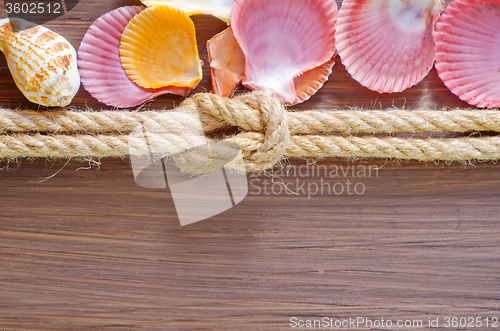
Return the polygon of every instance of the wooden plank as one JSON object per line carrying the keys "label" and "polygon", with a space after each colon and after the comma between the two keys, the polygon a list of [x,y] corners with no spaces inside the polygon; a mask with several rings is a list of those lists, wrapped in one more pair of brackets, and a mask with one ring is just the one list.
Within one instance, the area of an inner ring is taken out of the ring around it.
{"label": "wooden plank", "polygon": [[[498,296],[500,263],[498,165],[491,163],[473,165],[383,161],[324,160],[313,165],[304,160],[289,160],[289,171],[249,178],[250,185],[248,197],[233,209],[196,224],[180,227],[169,190],[144,189],[136,185],[128,159],[78,160],[36,160],[0,164],[6,167],[0,174],[0,330],[138,330],[278,330],[290,328],[290,318],[317,319],[324,317],[341,320],[360,317],[372,320],[422,320],[423,327],[410,329],[428,329],[429,319],[439,318],[439,329],[445,329],[445,317],[500,317]],[[357,106],[368,108],[407,107],[462,107],[466,106],[446,89],[434,70],[421,84],[400,94],[382,95],[367,90],[353,81],[338,60],[333,75],[322,91],[297,109]],[[66,15],[45,25],[66,36],[77,48],[86,30],[97,17],[119,6],[140,4],[131,0],[109,1],[84,0]],[[200,16],[195,18],[205,77],[197,92],[210,90],[205,41],[226,26],[213,18]],[[2,56],[0,60],[0,104],[4,106],[34,108],[15,87]],[[108,108],[90,97],[82,87],[73,104],[78,107]],[[162,96],[150,104],[152,108],[174,107],[182,98]],[[389,329],[367,325],[361,325],[353,329]]]}

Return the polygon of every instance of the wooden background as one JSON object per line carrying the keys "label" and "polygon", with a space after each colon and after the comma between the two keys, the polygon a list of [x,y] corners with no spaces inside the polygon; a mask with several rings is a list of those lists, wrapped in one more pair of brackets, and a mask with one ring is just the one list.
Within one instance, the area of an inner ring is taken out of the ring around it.
{"label": "wooden background", "polygon": [[[499,167],[493,163],[450,165],[418,162],[327,160],[307,166],[307,160],[290,160],[291,169],[310,169],[309,177],[303,174],[253,178],[248,197],[233,209],[196,224],[180,228],[169,190],[144,189],[136,185],[127,159],[75,160],[37,160],[4,163],[0,176],[0,330],[281,330],[290,328],[290,318],[317,319],[325,316],[335,319],[363,317],[374,320],[422,320],[426,326],[429,318],[440,318],[440,330],[444,329],[444,317],[500,317]],[[447,90],[433,69],[424,81],[404,93],[381,95],[363,88],[351,78],[337,58],[331,79],[316,96],[294,109],[347,107],[354,106],[378,109],[392,107],[464,107],[468,106]],[[87,29],[97,17],[120,6],[141,4],[131,0],[82,0],[71,12],[44,25],[65,36],[77,49]],[[347,185],[347,181],[364,186],[364,195],[345,194],[290,195],[273,185],[276,194],[266,194],[273,180],[315,186],[323,183]],[[204,41],[225,28],[225,24],[211,17],[194,17],[197,28],[200,52],[205,64],[205,79],[194,92],[211,91]],[[38,108],[25,100],[12,81],[4,58],[0,56],[0,105],[9,107]],[[311,172],[326,167],[344,169],[378,167],[371,177],[359,177],[357,173],[325,178]],[[109,108],[95,100],[82,88],[72,104],[78,107]],[[163,96],[150,103],[151,108],[172,108],[181,98]],[[6,17],[0,4],[0,17]]]}

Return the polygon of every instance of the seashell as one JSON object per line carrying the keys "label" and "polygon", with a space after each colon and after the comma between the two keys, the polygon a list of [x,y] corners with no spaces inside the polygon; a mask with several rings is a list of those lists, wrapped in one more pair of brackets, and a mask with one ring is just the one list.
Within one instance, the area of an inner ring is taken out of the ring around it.
{"label": "seashell", "polygon": [[449,4],[437,24],[435,36],[436,46],[436,67],[438,74],[448,88],[461,99],[475,106],[493,108],[500,107],[500,60],[499,56],[500,46],[498,35],[500,28],[500,1],[456,0]]}
{"label": "seashell", "polygon": [[[212,82],[213,92],[221,96],[230,96],[234,91],[237,85],[243,80],[245,73],[245,57],[234,36],[231,27],[227,29],[215,36],[207,42],[207,47],[212,74]],[[303,102],[307,100],[319,90],[327,80],[335,63],[334,59],[331,59],[325,63],[298,76],[293,79],[296,96],[296,98],[291,104],[295,104]]]}
{"label": "seashell", "polygon": [[218,95],[227,97],[231,95],[238,84],[243,80],[245,71],[245,58],[237,41],[234,36],[232,29],[230,27],[215,36],[207,42],[208,56],[211,68],[213,92]]}
{"label": "seashell", "polygon": [[166,5],[185,11],[188,15],[199,14],[205,14],[212,15],[228,23],[230,18],[231,11],[233,4],[233,0],[141,0],[142,3],[147,6],[150,7],[158,5]]}
{"label": "seashell", "polygon": [[444,8],[444,0],[345,0],[339,13],[336,26],[336,47],[343,63],[353,78],[357,80],[360,84],[380,93],[400,92],[420,82],[430,71],[434,62],[434,52],[433,30],[435,22]]}
{"label": "seashell", "polygon": [[130,79],[138,85],[145,88],[158,88],[173,85],[173,86],[194,88],[202,79],[202,69],[197,47],[194,24],[186,13],[180,10],[163,5],[147,8],[133,18],[128,24],[121,37],[120,54],[122,65]]}
{"label": "seashell", "polygon": [[69,104],[80,88],[80,79],[77,66],[77,58],[76,51],[66,39],[44,27],[19,18],[0,19],[0,48],[6,57],[7,63],[16,85],[29,101],[45,106],[65,106]]}
{"label": "seashell", "polygon": [[156,89],[148,89],[140,87],[130,80],[121,64],[119,48],[121,35],[130,20],[137,14],[142,11],[144,7],[134,6],[125,6],[112,11],[98,18],[88,30],[83,39],[78,51],[78,63],[81,79],[84,87],[93,97],[109,106],[121,108],[133,107],[160,95],[169,93],[184,96],[189,95],[190,89],[185,87],[167,87]]}
{"label": "seashell", "polygon": [[291,105],[301,103],[309,99],[313,95],[325,84],[329,77],[335,63],[334,56],[332,59],[317,67],[308,71],[301,75],[294,78],[295,91],[297,96],[295,100]]}
{"label": "seashell", "polygon": [[294,103],[297,98],[294,83],[294,78],[329,61],[335,53],[335,46],[334,35],[337,10],[335,1],[329,0],[320,0],[313,2],[306,0],[235,0],[231,17],[231,25],[235,36],[245,56],[245,76],[242,84],[253,89],[266,91],[274,94],[290,104]]}

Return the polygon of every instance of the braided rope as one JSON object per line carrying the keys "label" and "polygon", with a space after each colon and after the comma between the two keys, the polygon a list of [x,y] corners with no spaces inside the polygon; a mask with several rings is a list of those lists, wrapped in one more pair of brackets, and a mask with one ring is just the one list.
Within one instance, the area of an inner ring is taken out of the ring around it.
{"label": "braided rope", "polygon": [[[266,125],[259,113],[259,102],[253,102],[257,98],[246,95],[222,103],[219,98],[210,94],[198,94],[189,98],[174,111],[77,111],[38,112],[29,110],[14,111],[0,108],[0,132],[38,132],[71,133],[81,132],[94,133],[125,133],[133,131],[138,125],[146,120],[155,121],[160,127],[195,127],[200,119],[206,132],[227,127],[228,125],[237,126],[246,131],[263,131]],[[356,134],[365,133],[440,132],[500,131],[500,112],[493,110],[431,110],[389,110],[381,111],[373,110],[303,111],[286,113],[290,134],[308,134],[331,133]],[[185,114],[194,110],[201,111],[199,120]]]}
{"label": "braided rope", "polygon": [[[495,160],[500,158],[500,136],[445,138],[409,138],[385,136],[353,135],[358,134],[441,132],[500,131],[500,112],[492,110],[447,110],[437,111],[425,110],[411,111],[403,110],[371,111],[361,110],[288,112],[279,100],[261,92],[254,92],[229,99],[206,93],[198,94],[187,99],[174,111],[73,111],[45,112],[0,110],[0,158],[37,157],[67,157],[84,156],[107,157],[124,157],[129,155],[132,145],[135,152],[144,153],[176,154],[192,147],[207,143],[203,131],[207,132],[231,126],[238,126],[243,132],[224,139],[238,144],[246,161],[247,171],[262,171],[275,165],[285,155],[296,157],[311,157],[388,158],[427,161],[452,161]],[[148,132],[147,145],[137,127]]]}
{"label": "braided rope", "polygon": [[[474,160],[483,161],[500,159],[500,137],[491,137],[471,138],[467,137],[453,138],[413,138],[358,136],[308,135],[302,136],[292,136],[286,155],[293,157],[303,158],[307,157],[316,158],[338,157],[353,158],[388,158],[404,160],[433,161],[449,161],[460,162]],[[248,133],[243,136],[237,136],[230,140],[241,145],[244,153],[257,149],[264,137],[260,133]]]}

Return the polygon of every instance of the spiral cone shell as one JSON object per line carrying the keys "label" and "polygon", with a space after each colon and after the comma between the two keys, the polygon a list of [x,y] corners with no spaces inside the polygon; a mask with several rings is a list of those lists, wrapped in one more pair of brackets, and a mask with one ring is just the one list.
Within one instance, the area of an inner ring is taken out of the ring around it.
{"label": "spiral cone shell", "polygon": [[80,88],[80,77],[78,72],[76,51],[66,39],[44,27],[19,18],[0,19],[0,49],[5,55],[9,69],[17,86],[29,101],[45,106],[65,106],[69,104]]}

